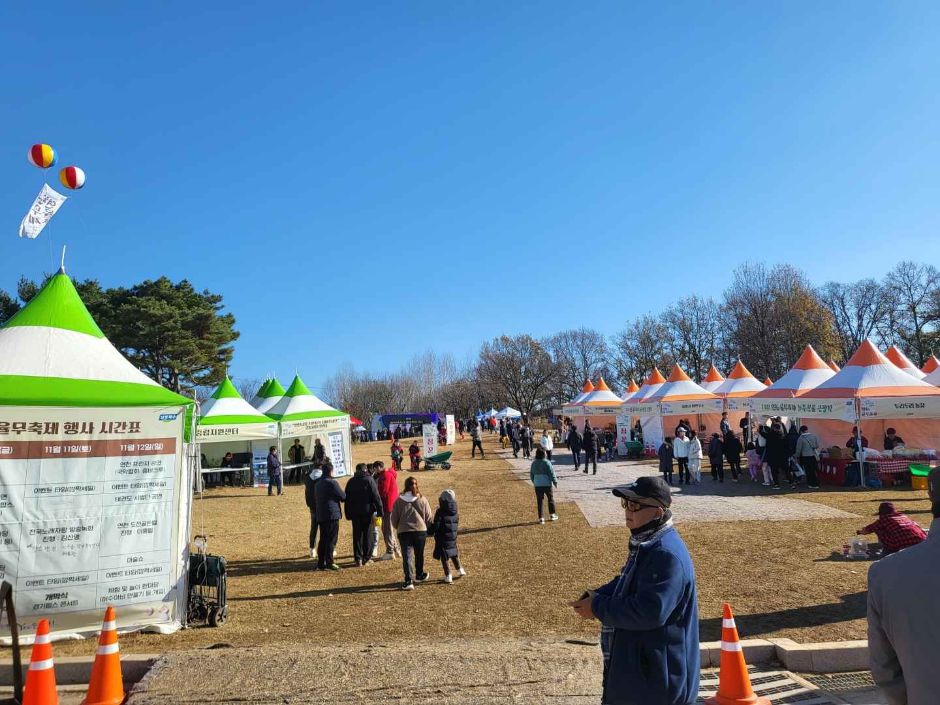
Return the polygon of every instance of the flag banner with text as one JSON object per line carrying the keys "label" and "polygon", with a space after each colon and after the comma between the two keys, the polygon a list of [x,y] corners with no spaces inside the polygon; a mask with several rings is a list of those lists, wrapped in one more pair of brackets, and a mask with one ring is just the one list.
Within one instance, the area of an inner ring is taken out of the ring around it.
{"label": "flag banner with text", "polygon": [[68,198],[44,184],[29,210],[22,221],[19,230],[19,237],[33,239],[37,237]]}

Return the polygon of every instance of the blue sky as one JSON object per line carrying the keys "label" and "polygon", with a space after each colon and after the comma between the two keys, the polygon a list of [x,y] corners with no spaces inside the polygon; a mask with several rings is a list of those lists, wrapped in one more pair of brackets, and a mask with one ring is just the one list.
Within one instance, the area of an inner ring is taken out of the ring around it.
{"label": "blue sky", "polygon": [[[691,293],[719,296],[733,267],[746,259],[796,263],[818,282],[881,275],[902,257],[939,262],[940,85],[940,5],[928,2],[448,3],[50,3],[0,5],[0,211],[6,237],[0,237],[0,287],[10,289],[21,274],[37,278],[52,268],[51,252],[67,242],[69,273],[116,286],[165,275],[222,293],[241,330],[232,373],[243,378],[275,371],[286,380],[296,369],[314,386],[344,363],[380,373],[431,347],[465,359],[486,339],[505,332],[541,335],[584,324],[613,334],[629,319]],[[16,239],[16,226],[41,184],[41,173],[25,161],[27,147],[38,140],[55,145],[62,163],[83,166],[89,179],[36,242]]]}

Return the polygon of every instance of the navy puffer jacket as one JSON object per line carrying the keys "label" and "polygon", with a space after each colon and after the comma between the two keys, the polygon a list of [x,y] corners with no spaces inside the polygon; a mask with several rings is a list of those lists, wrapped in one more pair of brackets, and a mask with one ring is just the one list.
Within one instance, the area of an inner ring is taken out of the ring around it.
{"label": "navy puffer jacket", "polygon": [[433,555],[436,560],[445,557],[453,557],[457,555],[458,511],[456,500],[452,492],[446,491],[441,494],[439,501],[439,506],[435,513],[433,520],[433,532],[435,540],[435,546]]}

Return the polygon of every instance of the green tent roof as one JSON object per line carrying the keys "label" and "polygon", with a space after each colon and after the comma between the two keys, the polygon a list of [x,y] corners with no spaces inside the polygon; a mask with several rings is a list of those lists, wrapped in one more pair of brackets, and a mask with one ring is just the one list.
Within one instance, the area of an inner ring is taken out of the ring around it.
{"label": "green tent roof", "polygon": [[4,329],[23,326],[37,326],[62,329],[83,333],[98,338],[105,337],[85,306],[69,277],[61,272],[51,278],[29,303],[17,313],[5,324]]}

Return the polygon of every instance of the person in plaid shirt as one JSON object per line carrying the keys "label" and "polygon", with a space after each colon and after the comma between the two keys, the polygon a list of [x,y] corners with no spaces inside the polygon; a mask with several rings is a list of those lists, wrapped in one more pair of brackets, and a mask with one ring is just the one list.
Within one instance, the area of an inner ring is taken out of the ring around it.
{"label": "person in plaid shirt", "polygon": [[922,542],[926,539],[926,534],[920,526],[903,514],[897,511],[892,502],[882,502],[879,507],[878,520],[856,532],[860,535],[875,533],[883,548],[883,555],[888,555]]}

